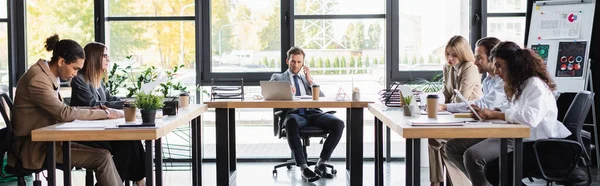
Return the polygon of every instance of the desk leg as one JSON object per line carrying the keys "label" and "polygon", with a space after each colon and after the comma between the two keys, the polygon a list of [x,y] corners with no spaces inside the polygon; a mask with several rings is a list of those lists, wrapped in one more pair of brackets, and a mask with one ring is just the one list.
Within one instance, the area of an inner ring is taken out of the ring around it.
{"label": "desk leg", "polygon": [[145,159],[146,167],[146,186],[152,186],[154,185],[153,176],[153,166],[152,162],[153,158],[153,153],[152,140],[145,140],[145,147],[146,155]]}
{"label": "desk leg", "polygon": [[225,186],[230,185],[229,179],[230,177],[230,149],[229,134],[228,113],[228,109],[224,108],[215,108],[216,118],[215,122],[216,134],[216,167],[217,171],[216,175],[217,179],[217,185],[221,186]]}
{"label": "desk leg", "polygon": [[516,138],[518,139],[514,139],[514,144],[513,153],[514,157],[513,159],[514,163],[513,170],[513,185],[517,186],[522,184],[522,170],[523,161],[522,163],[523,147],[522,138]]}
{"label": "desk leg", "polygon": [[382,122],[376,117],[374,117],[374,124],[375,142],[374,140],[375,152],[374,154],[375,158],[375,186],[383,186],[383,139],[382,126]]}
{"label": "desk leg", "polygon": [[236,148],[236,131],[235,124],[236,126],[235,113],[235,109],[229,109],[228,117],[229,131],[229,145],[230,151],[229,149],[230,157],[230,171],[231,173],[235,173],[237,169]]}
{"label": "desk leg", "polygon": [[55,186],[56,184],[56,155],[55,142],[46,142],[46,147],[47,151],[46,158],[46,166],[48,174],[47,180],[48,184],[48,186]]}
{"label": "desk leg", "polygon": [[421,144],[419,138],[415,139],[413,139],[413,163],[413,168],[412,166],[413,172],[413,182],[415,186],[419,186],[420,184],[420,151]]}
{"label": "desk leg", "polygon": [[154,149],[155,153],[155,159],[154,157],[155,163],[154,161],[155,167],[156,185],[158,186],[162,186],[163,181],[162,180],[163,175],[162,174],[162,142],[161,138],[155,140],[155,145]]}
{"label": "desk leg", "polygon": [[202,146],[202,139],[201,137],[202,131],[201,117],[199,116],[191,121],[191,127],[190,125],[192,137],[192,150],[192,180],[194,186],[195,185],[201,186],[202,184],[202,157],[203,153]]}
{"label": "desk leg", "polygon": [[71,186],[71,154],[70,141],[66,141],[62,143],[63,161],[63,169],[64,185],[67,186]]}
{"label": "desk leg", "polygon": [[92,170],[90,169],[86,169],[86,173],[85,178],[86,176],[85,183],[86,181],[86,186],[94,186],[94,174]]}
{"label": "desk leg", "polygon": [[500,147],[499,166],[500,170],[499,171],[500,175],[499,176],[499,185],[504,186],[508,186],[509,184],[507,169],[508,169],[508,164],[507,145],[508,145],[506,137],[501,139]]}
{"label": "desk leg", "polygon": [[346,127],[352,130],[348,131],[351,136],[350,142],[351,146],[350,159],[350,186],[359,186],[363,184],[363,153],[364,138],[363,140],[364,132],[364,119],[363,108],[351,108],[351,112],[349,113],[351,118],[350,126]]}
{"label": "desk leg", "polygon": [[350,172],[351,170],[350,164],[351,156],[351,149],[352,147],[350,141],[351,143],[351,126],[352,120],[350,112],[351,114],[351,110],[352,109],[348,108],[346,110],[347,115],[346,116],[346,138],[346,168],[347,172]]}
{"label": "desk leg", "polygon": [[386,135],[385,133],[386,137],[386,162],[391,162],[391,138],[390,134],[391,129],[390,128],[386,126]]}
{"label": "desk leg", "polygon": [[406,141],[406,155],[405,172],[406,186],[413,186],[413,176],[414,158],[415,158],[414,153],[413,145],[414,143],[413,141],[414,139],[407,138]]}

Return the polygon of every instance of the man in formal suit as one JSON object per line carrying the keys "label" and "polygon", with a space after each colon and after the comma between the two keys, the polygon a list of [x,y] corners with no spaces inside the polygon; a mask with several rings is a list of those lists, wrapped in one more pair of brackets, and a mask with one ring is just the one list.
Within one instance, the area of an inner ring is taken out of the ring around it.
{"label": "man in formal suit", "polygon": [[[69,122],[77,119],[82,120],[91,120],[113,118],[122,118],[123,114],[111,109],[79,109],[65,105],[59,92],[59,79],[68,80],[75,76],[84,63],[84,55],[83,50],[79,44],[72,40],[59,40],[58,36],[54,35],[46,40],[46,50],[53,51],[51,61],[40,60],[31,66],[18,82],[14,100],[13,126],[15,139],[13,149],[17,157],[9,153],[9,165],[14,166],[18,161],[24,169],[40,169],[44,165],[46,154],[46,145],[41,142],[32,142],[30,136],[32,130],[64,122]],[[73,166],[86,168],[92,170],[96,173],[97,185],[113,186],[122,184],[110,154],[107,150],[94,148],[74,143],[71,146],[71,162]],[[63,163],[61,143],[56,143],[56,163]]]}
{"label": "man in formal suit", "polygon": [[[333,115],[327,113],[323,113],[319,108],[301,108],[288,110],[285,117],[284,123],[287,133],[288,144],[294,155],[296,165],[300,167],[302,171],[302,177],[310,182],[317,181],[320,177],[329,178],[333,178],[333,175],[326,169],[325,162],[329,160],[341,137],[344,127],[343,121]],[[310,69],[304,65],[305,53],[300,47],[293,47],[287,51],[287,55],[286,64],[290,67],[286,72],[273,74],[270,81],[284,81],[291,82],[292,90],[296,96],[312,95],[312,84],[314,83],[310,74]],[[325,141],[318,161],[315,167],[314,172],[308,168],[306,157],[303,152],[301,140],[299,134],[299,129],[307,126],[315,126],[329,131],[329,134]],[[320,92],[320,97],[324,97],[324,93]]]}

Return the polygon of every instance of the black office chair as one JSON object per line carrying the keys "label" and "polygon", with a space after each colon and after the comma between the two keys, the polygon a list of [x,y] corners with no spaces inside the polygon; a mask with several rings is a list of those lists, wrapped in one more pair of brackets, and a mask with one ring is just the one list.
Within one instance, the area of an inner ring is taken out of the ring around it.
{"label": "black office chair", "polygon": [[[587,115],[594,100],[594,93],[587,91],[578,92],[570,106],[563,120],[563,124],[567,127],[572,134],[568,137],[564,139],[549,139],[537,140],[534,144],[534,152],[540,171],[542,179],[546,180],[549,186],[554,182],[563,185],[590,185],[592,180],[590,169],[591,161],[590,156],[591,152],[590,137],[590,133],[582,130],[583,125]],[[560,164],[557,162],[564,162],[567,164]],[[585,167],[586,171],[582,170],[582,167]],[[555,157],[550,154],[557,154]],[[565,159],[565,157],[570,157],[570,159]],[[547,151],[554,151],[554,153]]]}
{"label": "black office chair", "polygon": [[[19,154],[13,151],[14,149],[12,145],[14,140],[24,140],[24,137],[17,137],[13,136],[13,131],[11,121],[9,115],[12,115],[13,102],[9,95],[5,93],[1,93],[0,96],[1,99],[0,104],[0,112],[5,122],[6,126],[0,136],[2,138],[2,142],[0,150],[0,154],[9,153],[17,157],[17,161],[14,167],[8,165],[4,168],[9,175],[2,175],[2,177],[16,177],[19,186],[25,186],[25,177],[35,173],[35,179],[33,183],[34,186],[41,186],[41,182],[39,179],[39,173],[45,169],[36,169],[34,170],[30,169],[26,169],[21,166],[21,163],[19,158]],[[0,164],[2,163],[3,159],[1,159]]]}
{"label": "black office chair", "polygon": [[[329,132],[320,128],[312,126],[308,126],[299,129],[300,137],[302,141],[304,155],[307,159],[308,166],[314,165],[318,162],[308,160],[307,152],[306,151],[306,147],[310,145],[310,138],[314,137],[318,137],[322,138],[319,144],[322,144],[324,139],[326,138]],[[280,109],[274,109],[274,136],[277,136],[279,138],[283,138],[287,137],[284,122],[286,114],[287,116],[286,110]],[[291,160],[274,166],[274,168],[272,172],[274,176],[277,176],[277,168],[286,167],[288,170],[295,166],[294,155],[295,154],[291,153]],[[337,170],[332,165],[328,164],[323,164],[327,167],[331,168],[331,174],[337,174]],[[335,114],[337,111],[329,111],[324,113]]]}

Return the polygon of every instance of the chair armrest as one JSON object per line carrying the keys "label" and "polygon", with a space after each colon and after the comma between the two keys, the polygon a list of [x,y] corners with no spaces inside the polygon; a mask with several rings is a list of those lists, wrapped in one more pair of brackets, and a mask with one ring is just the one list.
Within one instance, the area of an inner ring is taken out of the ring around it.
{"label": "chair armrest", "polygon": [[324,113],[330,114],[334,114],[338,112],[331,110],[333,111],[328,111]]}
{"label": "chair armrest", "polygon": [[274,111],[274,116],[276,116],[280,117],[283,113],[284,112],[280,110],[275,112]]}
{"label": "chair armrest", "polygon": [[[540,139],[536,141],[535,141],[533,145],[534,154],[539,168],[542,175],[545,178],[557,179],[546,174],[543,167],[543,163],[541,161],[540,156],[541,158],[539,151],[538,153],[538,148],[541,144],[548,143],[564,143],[570,145],[575,145],[576,149],[570,148],[570,150],[576,150],[575,155],[570,162],[570,165],[566,176],[570,175],[571,173],[577,165],[578,160],[580,159],[583,148],[581,144],[575,141],[563,139]],[[569,150],[567,149],[558,149],[561,150]],[[567,160],[562,160],[565,161]]]}

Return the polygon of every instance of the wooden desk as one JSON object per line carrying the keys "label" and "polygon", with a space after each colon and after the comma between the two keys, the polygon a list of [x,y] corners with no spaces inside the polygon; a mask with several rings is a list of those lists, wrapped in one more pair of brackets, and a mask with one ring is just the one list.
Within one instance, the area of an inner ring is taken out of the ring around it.
{"label": "wooden desk", "polygon": [[[405,138],[406,138],[406,185],[420,185],[420,138],[502,138],[500,160],[501,173],[500,178],[507,179],[507,138],[514,138],[514,161],[515,167],[513,184],[508,183],[508,180],[503,180],[501,185],[521,185],[522,157],[522,139],[530,137],[530,127],[518,124],[467,124],[463,126],[412,126],[407,124],[407,119],[413,119],[418,117],[410,117],[403,115],[402,109],[394,107],[389,107],[379,104],[369,104],[368,109],[375,117],[375,186],[383,186],[383,147],[382,128],[384,124],[396,133]],[[439,115],[438,118],[453,118],[453,115]],[[456,120],[471,120],[473,119],[456,118]],[[419,117],[428,117],[425,114]]]}
{"label": "wooden desk", "polygon": [[[146,185],[151,186],[154,184],[152,170],[152,139],[155,143],[155,159],[156,185],[162,185],[162,169],[161,138],[181,126],[191,122],[192,146],[192,178],[193,185],[201,185],[201,154],[202,144],[200,135],[202,127],[200,116],[207,110],[207,105],[192,104],[188,107],[179,109],[179,113],[175,116],[165,116],[156,120],[157,126],[150,128],[119,128],[115,129],[93,128],[57,128],[60,124],[50,126],[38,129],[32,131],[32,141],[43,142],[47,142],[47,149],[48,149],[46,162],[48,167],[48,185],[55,185],[55,143],[63,141],[63,153],[64,167],[70,167],[70,141],[105,141],[128,140],[145,140],[146,160]],[[71,185],[71,175],[69,170],[64,172],[65,185]]]}
{"label": "wooden desk", "polygon": [[347,108],[347,114],[346,122],[347,138],[346,167],[350,181],[350,185],[355,186],[362,185],[363,171],[363,111],[370,102],[362,101],[337,101],[322,98],[316,101],[307,99],[288,101],[273,101],[255,100],[235,101],[218,101],[206,102],[209,108],[216,108],[216,142],[217,150],[216,154],[217,176],[217,185],[222,186],[230,185],[235,182],[236,172],[235,132],[235,109],[238,108]]}

